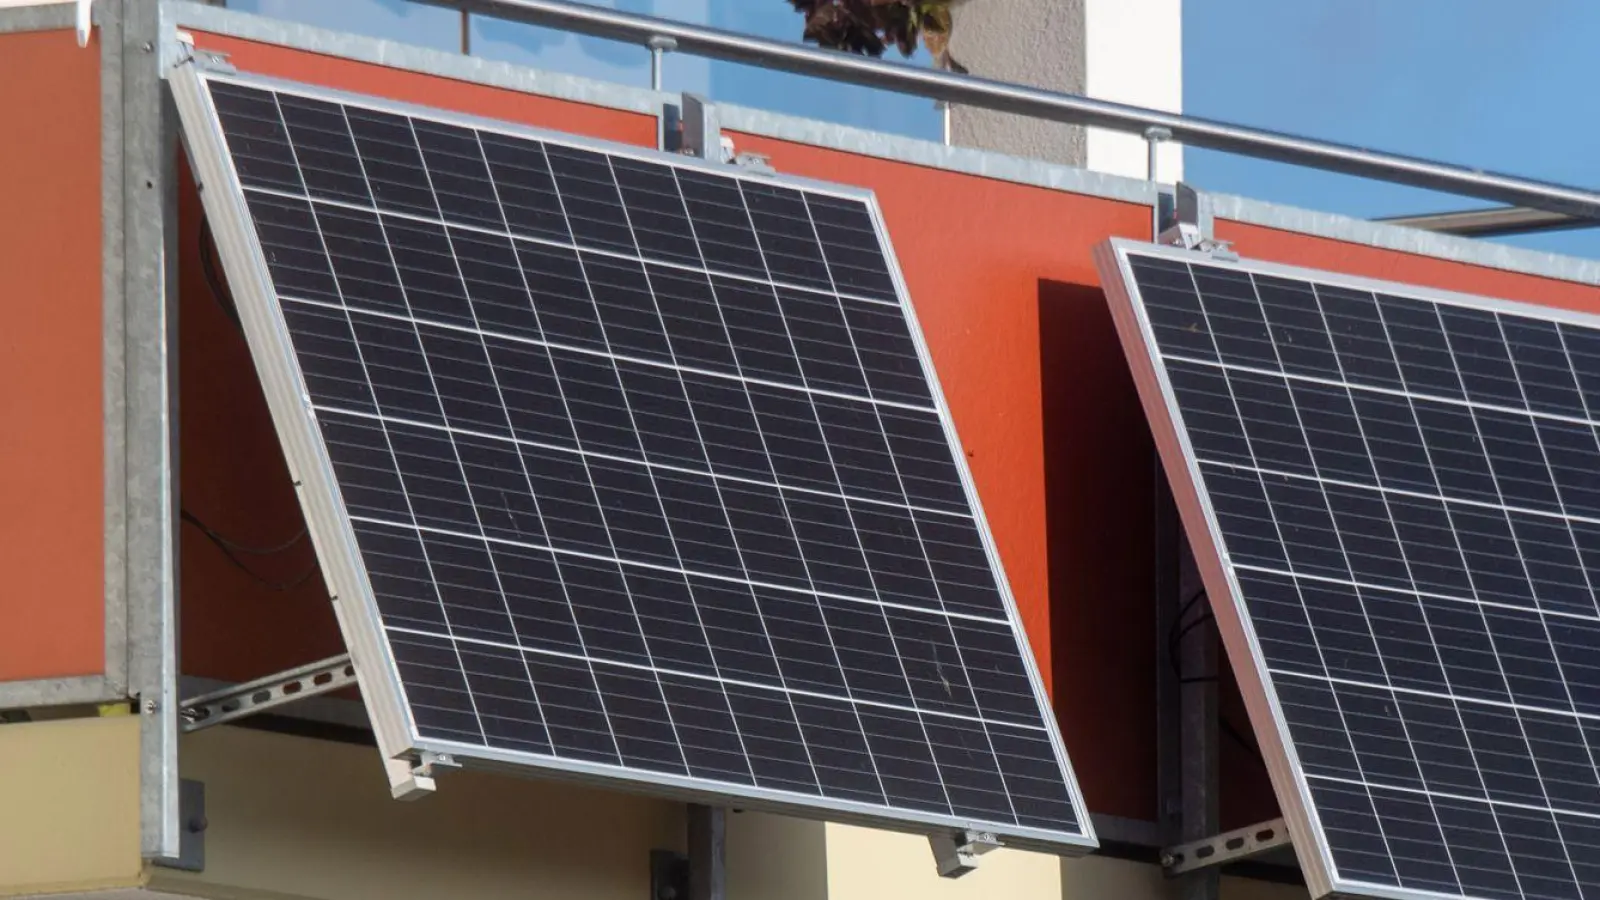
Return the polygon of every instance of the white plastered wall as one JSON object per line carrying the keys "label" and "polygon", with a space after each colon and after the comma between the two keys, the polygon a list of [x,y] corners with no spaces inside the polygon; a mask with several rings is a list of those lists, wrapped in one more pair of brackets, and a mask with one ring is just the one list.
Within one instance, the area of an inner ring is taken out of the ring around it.
{"label": "white plastered wall", "polygon": [[[1182,111],[1182,0],[1085,0],[1086,90],[1091,97],[1172,112]],[[1147,177],[1148,149],[1142,136],[1091,128],[1086,139],[1086,167],[1093,170],[1139,178]],[[1168,142],[1159,150],[1157,179],[1169,184],[1183,178],[1182,147]]]}
{"label": "white plastered wall", "polygon": [[[982,77],[1175,112],[1182,109],[1182,0],[963,0],[956,5],[951,55],[974,74]],[[950,143],[1139,178],[1147,176],[1147,150],[1142,136],[1059,124],[958,106],[950,112]],[[1182,178],[1182,147],[1168,144],[1160,153],[1157,177],[1167,184]]]}

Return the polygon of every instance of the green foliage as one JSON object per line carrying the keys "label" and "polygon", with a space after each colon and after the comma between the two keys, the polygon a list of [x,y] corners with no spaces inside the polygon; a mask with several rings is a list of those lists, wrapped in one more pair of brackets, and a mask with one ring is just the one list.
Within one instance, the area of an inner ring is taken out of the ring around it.
{"label": "green foliage", "polygon": [[951,6],[954,0],[789,0],[790,4],[805,18],[804,39],[823,47],[880,58],[890,46],[896,47],[903,56],[910,57],[921,43],[926,46],[941,66],[949,65],[946,53],[951,25]]}

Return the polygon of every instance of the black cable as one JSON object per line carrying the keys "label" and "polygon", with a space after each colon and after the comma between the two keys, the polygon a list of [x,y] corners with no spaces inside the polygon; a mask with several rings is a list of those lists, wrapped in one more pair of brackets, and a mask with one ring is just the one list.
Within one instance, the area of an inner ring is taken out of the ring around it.
{"label": "black cable", "polygon": [[303,573],[288,581],[274,581],[261,575],[243,561],[237,554],[270,555],[292,548],[307,536],[304,526],[295,537],[277,546],[268,548],[254,548],[232,541],[205,523],[185,508],[180,510],[181,519],[197,528],[211,541],[236,568],[267,589],[276,592],[285,592],[298,588],[318,573],[319,567],[315,560]]}
{"label": "black cable", "polygon": [[1264,758],[1255,742],[1247,739],[1228,719],[1219,713],[1218,719],[1220,730],[1249,752],[1261,765],[1266,766]]}
{"label": "black cable", "polygon": [[1211,619],[1211,612],[1207,608],[1200,617],[1184,624],[1184,618],[1206,595],[1206,591],[1202,588],[1182,604],[1168,634],[1167,642],[1168,658],[1174,674],[1182,676],[1180,660],[1181,642],[1195,627]]}
{"label": "black cable", "polygon": [[253,547],[235,542],[227,538],[207,525],[185,507],[180,512],[183,518],[202,530],[215,542],[225,550],[257,556],[275,555],[293,547],[306,537],[307,531],[303,525],[294,536],[279,544],[265,547]]}
{"label": "black cable", "polygon": [[202,213],[199,230],[199,257],[204,278],[211,294],[225,314],[239,331],[243,334],[243,326],[236,307],[232,302],[231,295],[227,292],[216,266],[215,245],[208,218]]}
{"label": "black cable", "polygon": [[[1168,647],[1169,659],[1180,685],[1203,683],[1216,683],[1220,678],[1216,675],[1182,676],[1179,656],[1183,638],[1199,626],[1215,620],[1211,610],[1207,609],[1199,616],[1187,622],[1183,620],[1200,600],[1206,597],[1206,592],[1202,589],[1182,604],[1169,632]],[[1257,745],[1232,724],[1219,710],[1218,717],[1219,729],[1252,755],[1259,762],[1265,767],[1265,761]]]}

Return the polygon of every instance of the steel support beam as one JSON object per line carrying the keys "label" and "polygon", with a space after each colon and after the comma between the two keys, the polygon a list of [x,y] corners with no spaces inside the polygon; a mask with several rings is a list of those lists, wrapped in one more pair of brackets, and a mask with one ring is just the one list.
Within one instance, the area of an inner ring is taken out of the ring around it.
{"label": "steel support beam", "polygon": [[688,841],[688,900],[727,900],[726,847],[726,808],[691,803],[687,809]]}
{"label": "steel support beam", "polygon": [[[1215,632],[1209,621],[1209,603],[1204,596],[1163,470],[1155,465],[1157,553],[1158,697],[1158,787],[1163,841],[1172,847],[1203,840],[1219,831],[1219,710],[1217,693],[1218,651]],[[1167,872],[1178,877],[1181,900],[1217,900],[1220,894],[1220,876],[1215,868]]]}
{"label": "steel support beam", "polygon": [[1290,834],[1283,819],[1281,818],[1163,849],[1161,864],[1169,876],[1211,871],[1224,864],[1252,857],[1291,844]]}
{"label": "steel support beam", "polygon": [[122,487],[122,513],[118,527],[125,542],[115,578],[126,605],[128,687],[141,719],[141,850],[148,859],[176,858],[180,852],[180,790],[177,759],[177,572],[176,301],[176,122],[161,74],[160,0],[128,0],[95,5],[102,51],[117,56],[113,66],[120,94],[103,86],[102,113],[108,178],[120,192],[118,232],[106,242],[107,268],[121,274],[105,281],[120,334],[121,396],[105,413],[123,440],[122,468],[114,478]]}
{"label": "steel support beam", "polygon": [[652,39],[673,39],[678,51],[919,96],[934,100],[1049,120],[1140,134],[1153,127],[1169,129],[1173,140],[1189,145],[1550,211],[1600,219],[1600,193],[1449,164],[1069,94],[1053,92],[925,67],[831,51],[563,0],[423,0],[430,4],[647,46]]}
{"label": "steel support beam", "polygon": [[337,656],[249,682],[217,690],[181,701],[182,730],[187,733],[222,724],[301,700],[358,685],[355,670],[348,653]]}

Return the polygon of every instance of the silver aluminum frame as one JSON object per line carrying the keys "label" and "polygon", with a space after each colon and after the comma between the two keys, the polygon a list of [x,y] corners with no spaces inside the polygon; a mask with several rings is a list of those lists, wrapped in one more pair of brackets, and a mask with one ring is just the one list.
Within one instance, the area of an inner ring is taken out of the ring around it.
{"label": "silver aluminum frame", "polygon": [[[622,784],[692,801],[802,813],[914,832],[937,828],[973,829],[996,833],[1011,844],[1066,854],[1084,853],[1099,846],[989,529],[873,192],[791,176],[763,175],[711,161],[256,75],[206,72],[187,62],[168,75],[205,206],[286,456],[384,759],[404,759],[428,752],[447,755],[465,764],[505,770],[538,770],[610,786]],[[215,80],[415,116],[516,137],[603,151],[612,155],[746,180],[774,183],[866,203],[969,502],[974,513],[1048,737],[1067,782],[1081,835],[976,821],[908,810],[887,815],[883,807],[754,787],[730,791],[727,783],[423,738],[418,734],[383,627],[289,336],[208,89]]]}
{"label": "silver aluminum frame", "polygon": [[160,34],[159,0],[125,0],[117,6],[120,28],[102,30],[102,40],[121,44],[122,232],[122,345],[126,404],[121,423],[126,465],[123,519],[128,692],[137,699],[141,724],[140,793],[142,852],[146,858],[174,859],[180,856],[180,778],[178,770],[178,554],[177,313],[177,126],[162,78],[158,46]]}
{"label": "silver aluminum frame", "polygon": [[[1154,258],[1218,267],[1245,274],[1264,275],[1569,324],[1600,329],[1600,315],[1255,260],[1221,260],[1205,252],[1112,238],[1096,247],[1095,258],[1118,331],[1179,507],[1210,602],[1312,897],[1330,894],[1387,898],[1391,900],[1458,900],[1465,895],[1405,888],[1340,877],[1309,787],[1233,568],[1223,552],[1222,534],[1166,369],[1162,363],[1150,320],[1131,268],[1131,257]],[[1162,438],[1174,443],[1182,459],[1172,459]]]}

